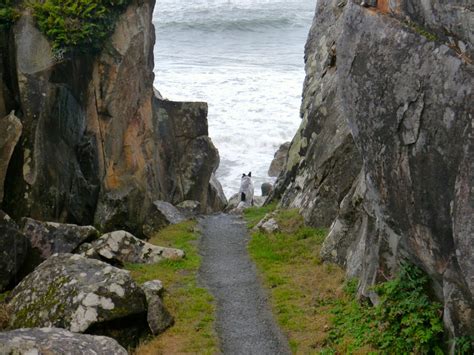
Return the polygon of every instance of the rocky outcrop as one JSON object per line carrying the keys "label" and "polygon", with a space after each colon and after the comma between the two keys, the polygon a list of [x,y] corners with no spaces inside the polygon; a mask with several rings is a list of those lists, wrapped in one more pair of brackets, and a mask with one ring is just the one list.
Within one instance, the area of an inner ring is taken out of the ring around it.
{"label": "rocky outcrop", "polygon": [[106,42],[101,53],[96,56],[76,53],[72,56],[62,58],[54,54],[48,41],[36,27],[31,13],[25,10],[9,34],[2,33],[2,71],[0,87],[2,91],[2,111],[15,109],[24,128],[6,175],[4,209],[14,217],[28,216],[35,219],[84,225],[93,224],[104,230],[125,229],[141,237],[146,235],[141,227],[153,211],[153,201],[162,200],[176,204],[185,200],[198,200],[203,211],[222,207],[210,181],[219,161],[217,150],[208,136],[207,121],[207,105],[203,103],[182,103],[165,101],[155,96],[153,85],[153,49],[155,37],[152,19],[154,0],[133,1],[117,21],[114,33]]}
{"label": "rocky outcrop", "polygon": [[11,323],[11,328],[36,327],[57,327],[67,329],[74,332],[84,332],[105,322],[118,322],[122,319],[136,315],[145,315],[146,309],[145,296],[143,292],[131,278],[128,272],[114,267],[100,261],[70,254],[56,254],[44,262],[22,281],[12,292],[9,306],[12,312]]}
{"label": "rocky outcrop", "polygon": [[444,305],[444,322],[451,338],[474,334],[472,320],[474,308],[472,233],[474,221],[472,217],[473,156],[473,106],[474,69],[469,54],[473,44],[470,20],[474,13],[466,1],[453,6],[440,1],[418,2],[409,0],[393,1],[378,1],[375,8],[360,7],[359,2],[320,0],[317,6],[315,19],[306,46],[306,77],[302,104],[303,123],[291,145],[286,170],[277,183],[275,196],[281,196],[283,205],[301,208],[306,220],[313,225],[333,225],[322,249],[323,258],[346,266],[349,275],[359,277],[359,293],[377,300],[370,286],[396,273],[402,261],[408,261],[422,268],[431,277],[434,294]]}
{"label": "rocky outcrop", "polygon": [[337,98],[340,90],[345,89],[338,86],[338,75],[336,63],[336,42],[343,30],[342,21],[345,2],[338,2],[342,6],[332,4],[325,6],[318,5],[317,14],[311,28],[305,49],[306,75],[304,84],[301,111],[302,122],[290,145],[286,165],[275,186],[273,196],[280,199],[281,206],[291,208],[299,208],[307,224],[318,227],[324,226],[329,227],[337,215],[340,203],[349,190],[362,165],[362,159],[356,148],[345,115]]}
{"label": "rocky outcrop", "polygon": [[23,267],[30,248],[28,240],[21,232],[19,228],[16,224],[10,217],[0,210],[0,292],[3,292],[8,286],[16,284],[21,278],[19,274]]}
{"label": "rocky outcrop", "polygon": [[104,235],[97,240],[88,245],[88,248],[81,250],[83,255],[88,257],[95,258],[114,264],[123,265],[126,263],[134,263],[151,264],[159,262],[165,259],[172,260],[179,260],[184,258],[185,254],[182,250],[157,246],[143,241],[137,238],[125,231],[116,231]]}
{"label": "rocky outcrop", "polygon": [[91,242],[99,237],[99,233],[93,226],[80,226],[69,224],[63,224],[51,222],[42,222],[34,220],[30,218],[24,218],[22,221],[22,232],[29,240],[34,251],[38,253],[41,261],[45,260],[54,254],[59,253],[72,253],[82,244],[86,242]]}
{"label": "rocky outcrop", "polygon": [[0,354],[60,354],[83,355],[109,354],[126,355],[129,353],[113,339],[101,336],[95,336],[72,333],[66,330],[57,328],[33,328],[29,329],[21,329],[0,333]]}
{"label": "rocky outcrop", "polygon": [[19,119],[12,112],[7,116],[0,119],[0,203],[2,202],[4,193],[4,182],[7,172],[11,156],[12,156],[15,147],[21,135],[22,129],[22,125]]}
{"label": "rocky outcrop", "polygon": [[285,142],[285,143],[281,145],[275,154],[268,171],[268,176],[273,177],[278,177],[280,173],[284,170],[286,164],[288,153],[290,146],[291,142]]}

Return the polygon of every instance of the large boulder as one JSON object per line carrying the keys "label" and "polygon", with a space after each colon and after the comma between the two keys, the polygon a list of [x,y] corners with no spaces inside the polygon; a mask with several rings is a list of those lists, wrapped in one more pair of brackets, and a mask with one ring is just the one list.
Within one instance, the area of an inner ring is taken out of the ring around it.
{"label": "large boulder", "polygon": [[4,291],[11,283],[16,284],[20,277],[19,273],[23,266],[29,251],[29,243],[27,238],[23,235],[14,221],[0,209],[0,292]]}
{"label": "large boulder", "polygon": [[57,328],[31,328],[27,329],[19,329],[0,333],[0,354],[60,354],[83,355],[111,354],[118,355],[127,355],[128,353],[117,341],[111,338],[100,336],[96,336],[73,333],[63,329]]}
{"label": "large boulder", "polygon": [[29,240],[34,251],[38,253],[39,260],[44,261],[52,255],[58,253],[72,253],[82,244],[86,242],[91,242],[99,237],[99,233],[93,226],[81,226],[69,224],[63,224],[52,222],[42,222],[29,218],[22,218],[22,232]]}
{"label": "large boulder", "polygon": [[44,262],[29,275],[12,291],[9,306],[12,312],[10,324],[12,328],[37,327],[57,327],[67,329],[74,332],[85,332],[104,323],[109,324],[134,315],[145,315],[146,310],[145,295],[138,285],[133,281],[128,272],[114,267],[100,261],[87,258],[79,255],[65,254],[55,254]]}
{"label": "large boulder", "polygon": [[277,177],[284,169],[287,161],[288,153],[290,146],[291,142],[285,142],[285,143],[281,145],[275,154],[268,171],[268,176],[273,177]]}
{"label": "large boulder", "polygon": [[117,264],[122,265],[126,263],[136,263],[151,264],[159,262],[165,259],[174,260],[178,260],[184,258],[185,254],[182,250],[157,246],[143,241],[135,237],[131,234],[125,231],[115,231],[104,235],[97,240],[91,243],[89,249],[82,251],[82,255],[103,260],[113,264]]}
{"label": "large boulder", "polygon": [[4,181],[7,174],[7,170],[9,165],[10,159],[17,144],[22,132],[22,125],[20,120],[15,116],[14,111],[7,116],[0,119],[0,203],[2,202],[4,194]]}

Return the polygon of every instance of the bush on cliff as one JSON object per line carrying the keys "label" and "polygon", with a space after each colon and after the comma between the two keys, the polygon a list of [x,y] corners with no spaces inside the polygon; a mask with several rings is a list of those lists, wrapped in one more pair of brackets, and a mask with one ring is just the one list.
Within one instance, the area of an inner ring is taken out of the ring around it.
{"label": "bush on cliff", "polygon": [[0,30],[6,29],[10,27],[13,23],[15,20],[17,16],[17,11],[14,9],[13,4],[13,0],[3,0],[0,4]]}
{"label": "bush on cliff", "polygon": [[100,50],[104,41],[112,32],[114,28],[116,20],[130,2],[130,0],[47,0],[41,1],[35,0],[31,0],[27,6],[33,9],[34,16],[37,22],[39,28],[52,42],[53,49],[56,53],[60,53],[72,51],[89,52],[96,52]]}

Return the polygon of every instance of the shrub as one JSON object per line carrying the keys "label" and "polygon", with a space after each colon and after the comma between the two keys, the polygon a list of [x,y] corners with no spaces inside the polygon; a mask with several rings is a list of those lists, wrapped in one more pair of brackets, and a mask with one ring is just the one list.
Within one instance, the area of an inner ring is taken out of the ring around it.
{"label": "shrub", "polygon": [[373,308],[355,301],[356,280],[352,280],[346,285],[345,290],[353,299],[348,302],[338,302],[333,311],[334,316],[330,339],[335,344],[346,342],[350,343],[352,350],[358,349],[365,345],[369,344],[379,349],[384,353],[409,354],[442,353],[441,347],[443,330],[442,319],[442,308],[440,304],[430,300],[427,289],[429,281],[428,277],[419,269],[413,265],[403,264],[397,277],[373,287],[380,297],[380,302]]}
{"label": "shrub", "polygon": [[130,2],[130,0],[46,0],[42,1],[32,0],[27,5],[32,9],[39,28],[52,42],[53,50],[58,53],[59,52],[82,51],[80,52],[96,52],[100,50],[104,41],[112,32],[114,28],[116,20]]}
{"label": "shrub", "polygon": [[0,30],[6,29],[10,27],[14,22],[18,15],[16,10],[14,9],[13,4],[13,0],[3,0],[0,4]]}

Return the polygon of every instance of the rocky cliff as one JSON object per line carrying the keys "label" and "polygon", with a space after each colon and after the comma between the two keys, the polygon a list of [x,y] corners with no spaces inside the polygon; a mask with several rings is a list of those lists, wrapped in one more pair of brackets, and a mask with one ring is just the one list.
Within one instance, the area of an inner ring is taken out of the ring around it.
{"label": "rocky cliff", "polygon": [[152,19],[155,0],[134,0],[118,19],[113,33],[98,55],[79,53],[62,57],[55,52],[47,38],[39,31],[29,10],[24,11],[11,30],[0,30],[0,121],[13,110],[21,123],[22,132],[9,164],[1,164],[0,177],[5,176],[2,208],[13,217],[29,216],[37,219],[85,224],[93,223],[105,229],[126,229],[138,235],[144,234],[140,227],[143,221],[153,217],[153,200],[163,200],[176,203],[186,200],[198,200],[203,211],[221,209],[225,203],[219,184],[212,175],[219,165],[219,154],[208,136],[206,103],[169,102],[154,95],[153,50],[155,37]]}
{"label": "rocky cliff", "polygon": [[359,293],[377,303],[377,296],[369,287],[396,273],[402,261],[408,261],[422,268],[431,277],[434,295],[444,304],[444,322],[451,338],[474,334],[474,256],[472,244],[474,234],[473,155],[474,105],[473,28],[474,10],[470,1],[449,2],[438,0],[427,2],[408,0],[391,1],[379,0],[376,7],[361,7],[359,1],[318,0],[314,22],[306,46],[306,76],[303,95],[301,126],[292,142],[285,171],[279,177],[273,197],[281,198],[281,205],[299,208],[310,225],[331,227],[322,252],[324,259],[346,266],[348,275],[359,277]]}

